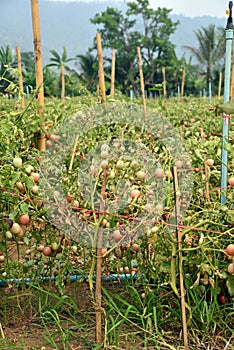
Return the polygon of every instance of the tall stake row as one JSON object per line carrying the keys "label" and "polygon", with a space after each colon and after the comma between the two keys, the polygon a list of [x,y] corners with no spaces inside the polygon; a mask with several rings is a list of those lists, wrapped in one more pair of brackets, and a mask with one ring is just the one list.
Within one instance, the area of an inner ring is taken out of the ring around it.
{"label": "tall stake row", "polygon": [[[43,115],[44,109],[44,96],[43,75],[42,54],[40,34],[40,26],[39,17],[38,0],[31,0],[33,34],[36,75],[36,83],[38,107],[38,114]],[[176,218],[176,226],[178,245],[179,274],[180,282],[181,311],[184,337],[184,348],[188,350],[188,343],[186,317],[185,296],[183,281],[182,256],[182,241],[179,227],[180,223],[179,202],[179,191],[177,174],[177,170],[174,166],[173,170],[174,178],[175,204]],[[95,295],[96,303],[96,341],[98,344],[102,344],[102,305],[101,282],[102,260],[102,217],[99,222],[99,226],[97,231],[96,254],[96,291]],[[99,67],[99,85],[102,97],[102,102],[105,106],[106,100],[105,79],[104,74],[103,57],[102,53],[101,36],[99,32],[96,36],[97,44],[98,59]],[[137,51],[142,99],[144,115],[146,117],[146,105],[144,80],[140,47],[137,47]],[[111,91],[111,96],[114,96],[115,66],[115,49],[112,53]],[[19,47],[16,48],[18,62],[19,74],[19,83],[20,91],[23,91],[20,51]],[[100,212],[104,212],[104,201],[101,199],[104,198],[106,183],[105,173],[103,176],[103,184],[101,192],[101,197]],[[45,138],[40,131],[38,139],[38,147],[42,152],[45,148]],[[167,95],[166,86],[166,71],[164,66],[162,69],[164,98],[166,99]],[[185,69],[182,72],[182,82],[180,99],[183,101],[185,80]],[[227,28],[227,41],[229,38],[229,45],[233,37],[233,28]],[[62,90],[62,98],[64,101],[65,95],[65,88],[64,81],[63,79]],[[24,102],[23,95],[22,93],[21,106],[24,109]],[[61,74],[64,80],[64,67],[62,65]],[[219,95],[221,90],[221,83],[222,77],[220,74]],[[226,166],[226,157],[223,161],[223,166]],[[226,47],[230,52],[231,48],[230,45]],[[228,60],[227,67],[229,70],[230,62]],[[227,83],[228,91],[230,91],[230,87]],[[224,127],[225,131],[227,127],[225,123]],[[224,197],[222,201],[226,201]]]}
{"label": "tall stake row", "polygon": [[25,104],[23,90],[24,92],[23,87],[22,71],[21,58],[20,48],[21,47],[17,46],[16,47],[17,62],[19,73],[19,78],[18,76],[19,86],[19,90],[21,102],[21,108],[23,109],[25,108]]}
{"label": "tall stake row", "polygon": [[[32,20],[33,33],[34,45],[35,69],[36,71],[36,86],[37,92],[38,110],[38,114],[43,115],[44,109],[44,88],[43,75],[42,52],[41,44],[40,29],[40,24],[39,15],[38,0],[31,0]],[[38,148],[41,152],[45,150],[46,143],[45,138],[42,134],[40,130],[39,132],[38,139]]]}

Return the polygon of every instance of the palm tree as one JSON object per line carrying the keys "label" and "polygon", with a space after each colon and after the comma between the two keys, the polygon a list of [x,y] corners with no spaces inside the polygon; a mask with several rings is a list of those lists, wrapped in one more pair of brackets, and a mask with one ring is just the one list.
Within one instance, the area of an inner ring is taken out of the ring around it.
{"label": "palm tree", "polygon": [[96,57],[89,52],[88,52],[84,55],[77,55],[76,58],[78,58],[78,62],[76,62],[76,66],[78,66],[79,72],[79,76],[82,82],[86,84],[88,90],[92,91],[97,84],[98,78],[98,64],[97,57]]}
{"label": "palm tree", "polygon": [[216,27],[213,23],[206,28],[202,27],[195,32],[196,37],[199,45],[198,48],[188,46],[184,46],[184,48],[190,51],[195,57],[198,61],[201,66],[205,71],[207,84],[208,86],[209,81],[213,81],[213,74],[216,67],[222,63],[222,59],[224,59],[225,53],[225,29],[221,27]]}
{"label": "palm tree", "polygon": [[58,73],[54,71],[47,66],[45,66],[43,70],[44,82],[44,90],[45,96],[52,96],[56,95],[57,86],[56,82],[58,79]]}
{"label": "palm tree", "polygon": [[10,49],[8,44],[5,48],[3,47],[0,48],[0,77],[1,83],[0,88],[0,92],[5,92],[8,86],[12,80],[14,80],[8,68],[9,67],[17,66],[16,65],[15,58],[12,51]]}
{"label": "palm tree", "polygon": [[27,52],[22,52],[21,55],[22,70],[24,82],[27,90],[28,88],[29,87],[30,87],[34,89],[36,88],[36,83],[35,66],[34,53],[31,51],[25,51]]}
{"label": "palm tree", "polygon": [[63,51],[61,57],[54,49],[50,50],[53,56],[50,60],[53,63],[48,64],[47,67],[54,66],[61,70],[61,85],[62,87],[61,98],[64,103],[65,97],[65,77],[64,72],[65,70],[70,71],[70,69],[68,65],[67,67],[67,63],[75,59],[76,58],[68,58],[67,56],[67,52],[65,47],[63,47]]}

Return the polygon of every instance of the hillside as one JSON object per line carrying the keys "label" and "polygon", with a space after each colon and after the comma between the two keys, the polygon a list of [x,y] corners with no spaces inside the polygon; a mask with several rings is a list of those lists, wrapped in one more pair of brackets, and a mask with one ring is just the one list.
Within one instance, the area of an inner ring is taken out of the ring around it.
{"label": "hillside", "polygon": [[[67,49],[69,57],[73,57],[78,54],[84,54],[88,48],[92,45],[96,32],[95,26],[90,23],[90,19],[97,13],[105,10],[107,6],[112,6],[124,10],[125,3],[110,1],[112,2],[103,1],[67,3],[63,2],[51,2],[47,0],[39,0],[39,4],[41,28],[41,36],[43,48],[43,58],[44,64],[48,63],[50,55],[50,49],[54,49],[60,53],[64,45]],[[0,21],[1,25],[0,38],[0,47],[9,44],[13,50],[17,44],[21,47],[21,51],[33,51],[33,45],[31,15],[31,8],[30,1],[26,0],[9,0],[0,2]],[[176,15],[170,15],[174,21],[179,20],[180,24],[176,32],[171,38],[172,42],[176,45],[176,51],[179,58],[184,54],[183,45],[197,46],[194,31],[202,26],[206,26],[213,22],[216,26],[225,26],[227,20],[214,17],[196,17],[192,19],[187,17]]]}

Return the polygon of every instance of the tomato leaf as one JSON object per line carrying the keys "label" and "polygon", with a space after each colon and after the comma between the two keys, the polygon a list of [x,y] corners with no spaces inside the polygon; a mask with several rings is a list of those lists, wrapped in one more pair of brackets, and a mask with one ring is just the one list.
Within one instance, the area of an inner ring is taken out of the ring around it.
{"label": "tomato leaf", "polygon": [[25,203],[21,203],[20,205],[20,209],[23,215],[24,214],[28,214],[29,213],[29,209],[27,204]]}
{"label": "tomato leaf", "polygon": [[231,297],[234,296],[234,275],[230,275],[232,276],[229,276],[226,283],[228,290],[229,293]]}
{"label": "tomato leaf", "polygon": [[16,216],[18,215],[18,207],[16,210],[12,211],[9,215],[9,219],[13,220],[14,221]]}

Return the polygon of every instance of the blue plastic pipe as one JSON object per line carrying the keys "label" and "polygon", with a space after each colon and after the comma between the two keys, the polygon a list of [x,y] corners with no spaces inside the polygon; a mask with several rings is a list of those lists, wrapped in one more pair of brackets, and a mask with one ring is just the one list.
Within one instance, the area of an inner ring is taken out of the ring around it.
{"label": "blue plastic pipe", "polygon": [[212,100],[212,84],[210,80],[209,82],[209,101],[211,104]]}
{"label": "blue plastic pipe", "polygon": [[[130,101],[132,102],[133,101],[134,93],[131,85],[130,90]],[[130,105],[130,109],[132,109],[132,104]]]}
{"label": "blue plastic pipe", "polygon": [[[30,278],[26,278],[22,279],[23,278],[16,279],[18,278],[13,278],[5,280],[0,280],[0,288],[13,283],[19,284],[26,283],[24,284],[35,283],[36,281],[43,282],[56,281],[56,276],[50,276],[52,277],[45,276],[47,277],[39,277],[34,280]],[[112,281],[116,281],[128,279],[136,279],[136,275],[134,274],[112,274],[110,275],[102,276],[102,280]],[[88,280],[88,276],[79,275],[69,276],[68,280],[71,282],[79,281],[83,281],[87,282]],[[94,275],[92,279],[93,279],[94,282],[96,280],[96,276]],[[66,276],[65,278],[64,276],[64,280],[67,280]]]}
{"label": "blue plastic pipe", "polygon": [[[225,65],[224,88],[224,102],[228,102],[230,95],[230,88],[231,66],[232,51],[233,39],[233,31],[232,10],[233,3],[230,0],[229,5],[229,15],[226,28],[226,46]],[[221,204],[225,204],[226,200],[227,184],[227,164],[228,160],[227,145],[228,141],[229,121],[229,116],[223,112],[222,133],[222,153],[221,176]]]}
{"label": "blue plastic pipe", "polygon": [[133,90],[134,89],[130,88],[130,100],[133,101],[133,97],[134,95]]}
{"label": "blue plastic pipe", "polygon": [[178,99],[180,99],[180,85],[178,85],[177,90]]}

